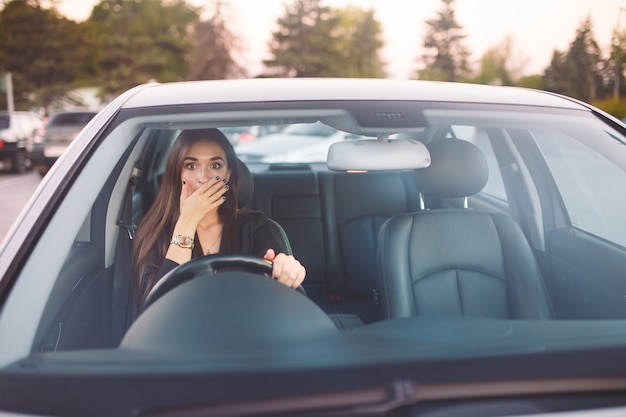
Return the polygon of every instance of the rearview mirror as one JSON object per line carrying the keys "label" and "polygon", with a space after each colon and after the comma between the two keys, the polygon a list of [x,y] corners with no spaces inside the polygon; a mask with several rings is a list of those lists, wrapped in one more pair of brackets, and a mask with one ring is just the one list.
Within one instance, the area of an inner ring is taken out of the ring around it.
{"label": "rearview mirror", "polygon": [[425,168],[429,166],[431,161],[429,151],[422,142],[415,140],[353,140],[333,143],[329,149],[326,163],[328,168],[335,171],[372,171]]}

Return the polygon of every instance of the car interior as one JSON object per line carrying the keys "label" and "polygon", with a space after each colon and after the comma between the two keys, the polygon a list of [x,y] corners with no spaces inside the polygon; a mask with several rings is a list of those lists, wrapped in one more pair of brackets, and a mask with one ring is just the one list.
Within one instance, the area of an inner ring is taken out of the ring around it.
{"label": "car interior", "polygon": [[[406,129],[396,140],[418,141],[427,148],[431,160],[428,168],[371,170],[367,172],[332,171],[323,163],[241,163],[243,173],[239,191],[240,209],[261,210],[283,231],[293,253],[308,270],[304,286],[306,294],[288,295],[295,305],[287,319],[264,303],[273,324],[260,325],[253,319],[243,327],[244,333],[256,334],[269,327],[298,332],[342,332],[358,334],[364,328],[382,329],[381,324],[408,318],[466,318],[493,319],[551,322],[568,319],[609,320],[626,317],[625,286],[619,278],[626,265],[626,250],[620,245],[581,231],[574,225],[553,182],[533,176],[535,172],[550,172],[537,138],[550,129],[552,121],[539,122],[536,136],[520,126],[518,117],[491,116],[487,113],[479,116],[469,114],[451,123],[448,115],[437,113],[429,123]],[[87,152],[104,160],[108,151],[117,164],[112,168],[94,162],[77,165],[75,169],[102,175],[102,187],[94,189],[77,180],[64,202],[51,201],[50,216],[81,198],[94,200],[87,211],[74,213],[79,220],[69,253],[59,244],[62,268],[49,280],[50,292],[35,333],[33,351],[45,352],[122,347],[172,346],[172,335],[181,327],[206,329],[207,323],[188,324],[188,315],[197,315],[198,309],[223,308],[222,314],[233,318],[242,311],[254,316],[258,282],[248,283],[256,289],[241,296],[236,308],[227,299],[210,301],[198,294],[229,292],[228,284],[217,278],[193,280],[194,284],[177,286],[190,297],[177,317],[168,297],[163,297],[131,324],[129,305],[130,250],[135,229],[157,194],[169,148],[182,128],[201,126],[271,125],[322,121],[355,134],[377,136],[386,126],[354,128],[355,118],[308,110],[290,118],[230,116],[197,113],[190,116],[121,114],[116,125],[108,127],[107,147],[96,142]],[[196,342],[191,335],[179,335],[177,347]],[[519,338],[529,337],[524,324],[519,323]],[[225,334],[222,322],[212,331]],[[302,297],[308,298],[307,306],[296,305]],[[579,138],[582,129],[578,126],[571,135]],[[564,334],[575,339],[576,327]],[[495,324],[486,320],[484,330]],[[437,331],[445,333],[445,323]]]}

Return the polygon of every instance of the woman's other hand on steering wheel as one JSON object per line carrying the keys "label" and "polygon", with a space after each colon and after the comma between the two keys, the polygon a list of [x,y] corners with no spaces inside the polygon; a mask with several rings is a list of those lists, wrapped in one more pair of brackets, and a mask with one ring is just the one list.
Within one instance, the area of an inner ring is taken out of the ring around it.
{"label": "woman's other hand on steering wheel", "polygon": [[283,253],[275,254],[274,249],[268,249],[263,258],[273,263],[272,272],[272,277],[282,284],[292,288],[297,288],[301,285],[305,278],[306,272],[305,268],[301,265],[299,261],[292,256]]}

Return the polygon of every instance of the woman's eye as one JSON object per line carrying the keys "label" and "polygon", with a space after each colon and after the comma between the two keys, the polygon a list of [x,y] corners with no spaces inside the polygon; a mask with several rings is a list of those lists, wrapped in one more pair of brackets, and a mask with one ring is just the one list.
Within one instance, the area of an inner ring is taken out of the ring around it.
{"label": "woman's eye", "polygon": [[185,166],[185,168],[191,170],[195,169],[196,166],[195,163],[187,163]]}
{"label": "woman's eye", "polygon": [[217,163],[213,163],[212,165],[212,169],[219,169],[221,168],[221,164],[216,162]]}

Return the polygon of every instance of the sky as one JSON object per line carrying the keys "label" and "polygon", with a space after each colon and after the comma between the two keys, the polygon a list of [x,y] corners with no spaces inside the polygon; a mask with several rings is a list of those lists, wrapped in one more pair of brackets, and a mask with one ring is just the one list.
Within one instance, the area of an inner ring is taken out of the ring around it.
{"label": "sky", "polygon": [[[608,52],[613,29],[619,27],[626,31],[626,0],[456,0],[456,18],[466,36],[465,43],[471,53],[471,61],[477,61],[485,50],[501,43],[506,36],[513,38],[513,49],[518,65],[522,66],[524,75],[540,73],[549,65],[554,50],[567,51],[575,36],[576,30],[587,16],[591,16],[594,36],[603,52]],[[427,26],[424,20],[436,17],[436,12],[442,8],[441,0],[326,0],[324,4],[337,7],[343,7],[349,4],[375,10],[375,17],[382,23],[385,46],[382,55],[389,78],[407,79],[412,77],[418,66],[418,59],[422,52],[422,42]],[[242,59],[246,64],[251,75],[257,75],[262,69],[261,60],[268,58],[267,46],[278,17],[284,15],[286,4],[291,4],[291,0],[223,0],[229,5],[225,12],[231,22],[231,30],[238,36],[242,50]],[[61,0],[56,3],[59,11],[67,17],[79,21],[87,19],[98,0]],[[207,0],[187,0],[191,5],[201,6],[214,3]]]}

